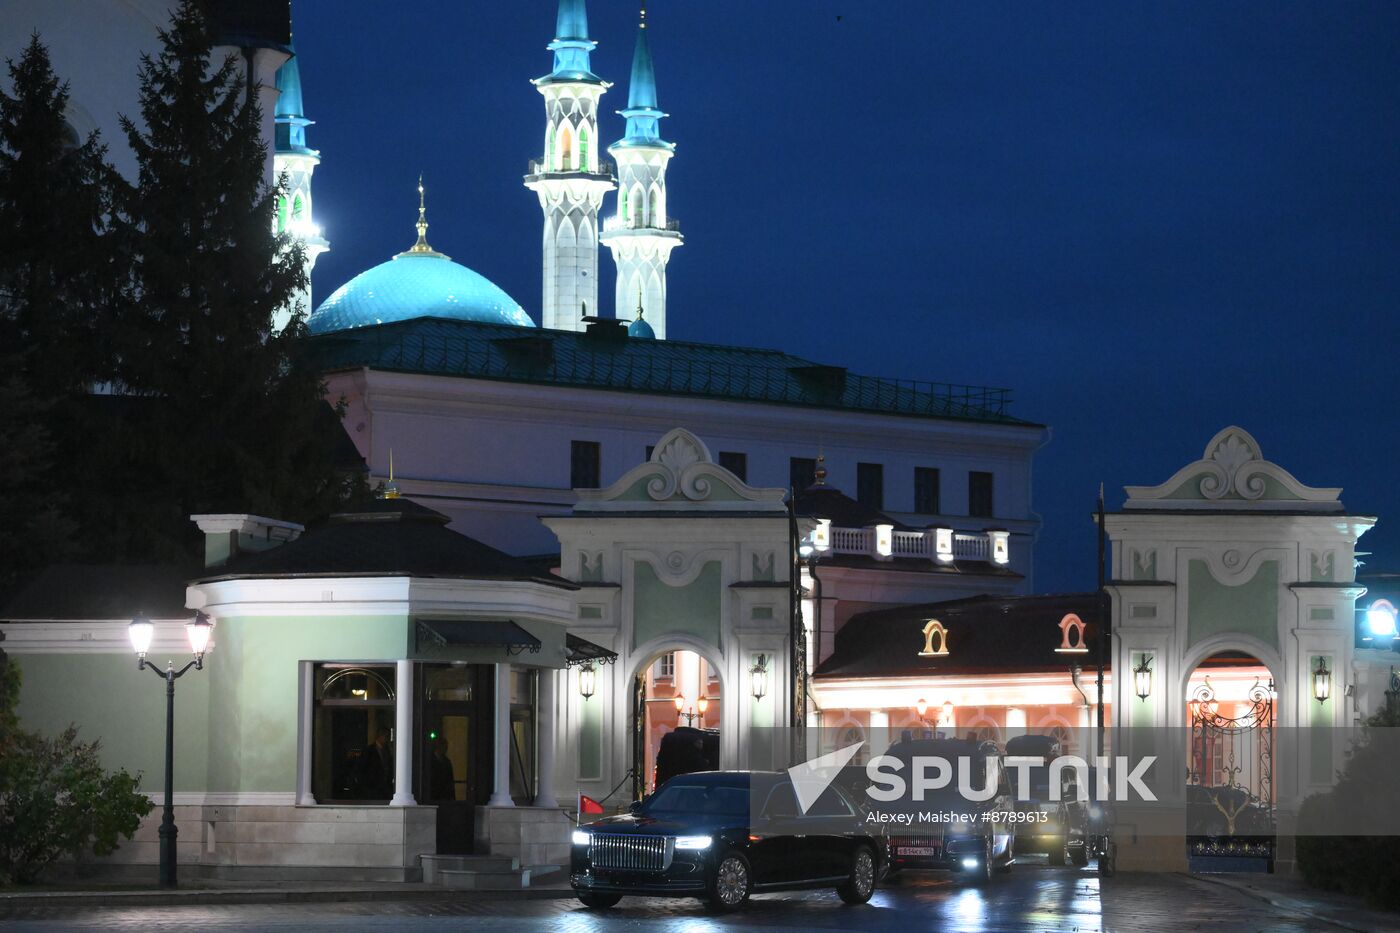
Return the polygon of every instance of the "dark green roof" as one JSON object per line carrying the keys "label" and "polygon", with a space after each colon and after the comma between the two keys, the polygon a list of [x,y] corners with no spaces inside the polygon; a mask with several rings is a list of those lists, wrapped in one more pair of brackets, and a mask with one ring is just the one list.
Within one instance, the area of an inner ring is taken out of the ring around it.
{"label": "dark green roof", "polygon": [[1008,389],[869,377],[848,373],[844,368],[824,365],[779,351],[675,341],[628,339],[623,322],[599,322],[585,332],[522,329],[513,326],[437,318],[415,319],[328,333],[309,338],[319,363],[325,372],[358,368],[656,394],[782,404],[921,417],[947,418],[1036,426],[1007,414],[1011,394]]}

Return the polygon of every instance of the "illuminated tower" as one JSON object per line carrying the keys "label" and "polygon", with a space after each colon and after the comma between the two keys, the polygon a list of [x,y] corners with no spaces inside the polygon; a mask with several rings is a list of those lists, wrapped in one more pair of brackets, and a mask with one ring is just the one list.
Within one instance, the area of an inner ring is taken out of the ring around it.
{"label": "illuminated tower", "polygon": [[552,72],[532,82],[545,99],[547,122],[543,159],[533,161],[523,183],[537,194],[544,215],[542,327],[582,331],[584,315],[598,315],[598,215],[604,195],[615,187],[609,164],[599,158],[597,118],[599,99],[610,85],[591,72],[589,55],[597,43],[589,38],[584,0],[560,0],[556,37],[547,47],[555,53]]}
{"label": "illuminated tower", "polygon": [[[278,233],[289,233],[304,245],[307,286],[294,300],[307,316],[312,312],[310,277],[317,257],[329,248],[312,216],[312,175],[320,160],[318,151],[307,147],[305,128],[313,122],[304,116],[298,58],[294,55],[278,71],[276,77],[278,96],[274,116],[275,130],[274,175],[280,180],[285,174],[286,190],[277,202],[276,229]],[[281,309],[274,315],[273,328],[279,332],[291,318],[292,308]]]}
{"label": "illuminated tower", "polygon": [[627,108],[619,112],[626,117],[626,134],[607,149],[616,162],[618,173],[617,213],[606,221],[602,239],[612,252],[616,266],[615,309],[624,309],[639,292],[646,319],[657,340],[666,338],[666,268],[672,250],[682,242],[678,221],[668,216],[665,173],[675,145],[660,138],[658,121],[666,115],[658,109],[653,63],[648,41],[645,4],[643,6],[631,74]]}

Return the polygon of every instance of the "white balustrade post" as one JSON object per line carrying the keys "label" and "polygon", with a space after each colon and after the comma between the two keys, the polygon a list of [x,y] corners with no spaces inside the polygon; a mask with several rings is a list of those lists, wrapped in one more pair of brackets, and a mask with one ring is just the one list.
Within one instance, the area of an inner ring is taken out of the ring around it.
{"label": "white balustrade post", "polygon": [[492,794],[488,801],[488,807],[513,807],[514,803],[511,796],[509,783],[510,753],[510,711],[511,667],[508,661],[494,664],[495,672],[494,748],[494,782]]}
{"label": "white balustrade post", "polygon": [[414,698],[413,671],[413,660],[397,660],[396,666],[395,748],[394,791],[390,806],[415,806],[416,801],[412,793],[412,756],[414,736],[413,723]]}

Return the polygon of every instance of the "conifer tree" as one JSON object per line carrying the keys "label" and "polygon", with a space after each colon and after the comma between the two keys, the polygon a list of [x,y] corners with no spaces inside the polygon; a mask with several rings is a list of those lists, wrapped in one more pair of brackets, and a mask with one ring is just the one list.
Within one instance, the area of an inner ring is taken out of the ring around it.
{"label": "conifer tree", "polygon": [[141,476],[123,487],[126,496],[145,495],[148,506],[134,518],[129,546],[140,551],[157,541],[157,556],[191,543],[188,514],[204,511],[252,511],[290,519],[314,517],[340,498],[342,489],[331,466],[331,432],[342,430],[327,414],[321,377],[302,355],[302,317],[279,333],[270,333],[273,312],[291,302],[305,280],[300,245],[273,232],[275,190],[264,183],[267,154],[260,134],[261,112],[235,57],[214,61],[213,39],[197,1],[183,0],[160,35],[160,52],[141,58],[140,123],[124,117],[122,124],[137,161],[139,176],[121,200],[121,227],[132,264],[133,300],[122,328],[120,380],[129,391],[154,399],[131,429]]}

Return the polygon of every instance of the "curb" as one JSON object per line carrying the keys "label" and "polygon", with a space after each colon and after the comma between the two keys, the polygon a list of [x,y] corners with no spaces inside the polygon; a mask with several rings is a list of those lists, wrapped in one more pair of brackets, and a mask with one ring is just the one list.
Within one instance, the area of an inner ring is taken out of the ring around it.
{"label": "curb", "polygon": [[1310,907],[1304,902],[1291,898],[1278,896],[1223,878],[1183,873],[1177,873],[1188,879],[1225,888],[1267,904],[1277,909],[1287,911],[1318,923],[1355,933],[1376,933],[1377,928],[1373,926],[1362,926],[1320,913]]}
{"label": "curb", "polygon": [[52,892],[28,894],[0,894],[0,918],[15,911],[37,908],[59,909],[100,906],[109,907],[142,906],[237,905],[382,901],[446,901],[519,899],[536,900],[574,897],[572,888],[530,888],[502,891],[437,888],[402,889],[304,889],[300,890],[248,889],[229,890],[197,889],[179,893],[166,891]]}

